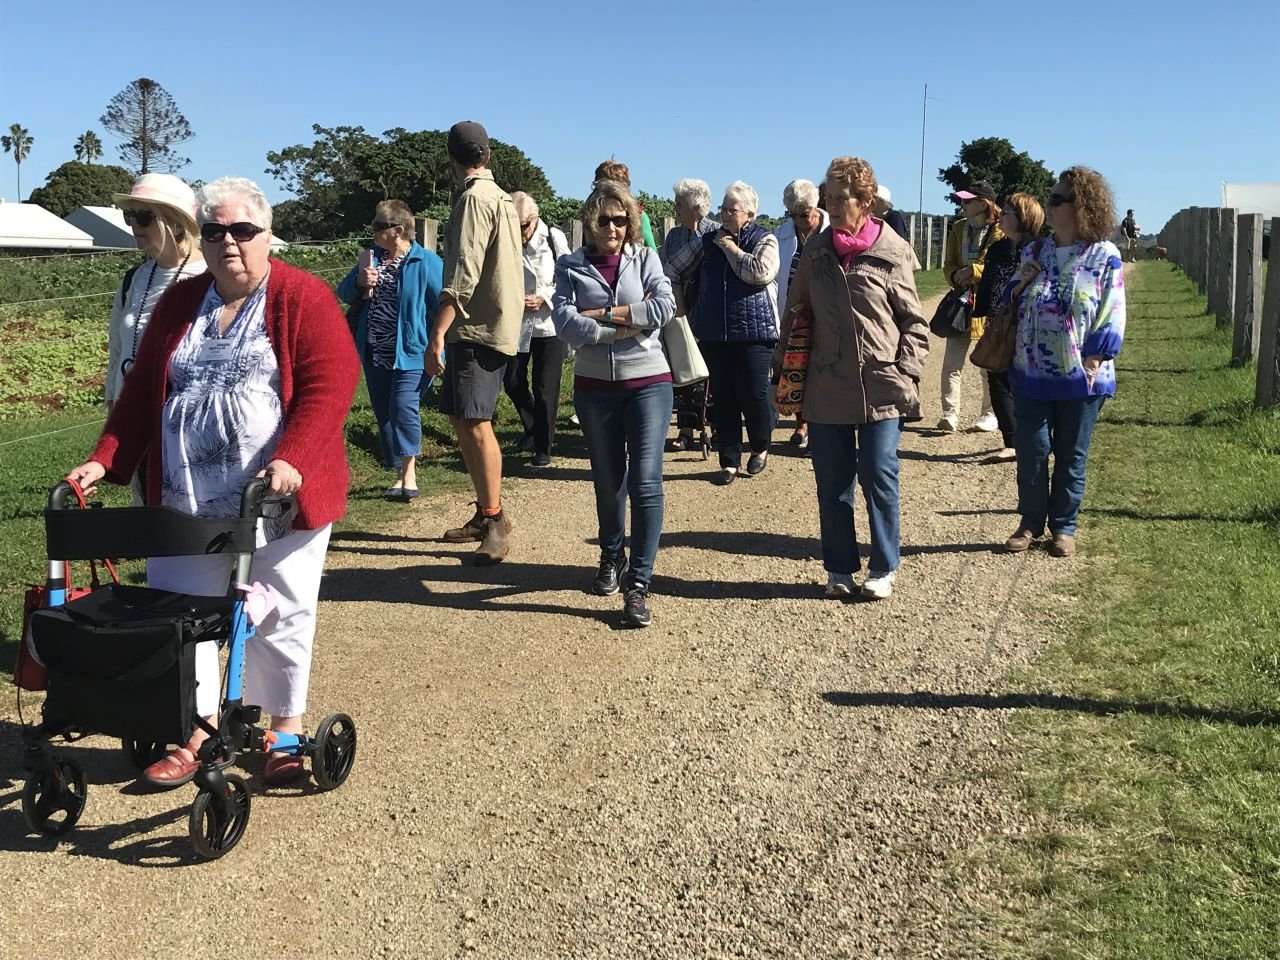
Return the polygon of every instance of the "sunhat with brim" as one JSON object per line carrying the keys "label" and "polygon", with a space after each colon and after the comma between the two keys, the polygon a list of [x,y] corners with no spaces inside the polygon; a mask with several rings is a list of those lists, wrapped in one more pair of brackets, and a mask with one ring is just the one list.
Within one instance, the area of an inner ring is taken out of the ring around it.
{"label": "sunhat with brim", "polygon": [[959,201],[963,202],[977,198],[985,199],[994,202],[996,198],[996,193],[989,183],[985,181],[975,181],[971,186],[971,190],[962,190],[954,192],[951,196]]}
{"label": "sunhat with brim", "polygon": [[113,194],[113,202],[120,208],[141,206],[152,207],[162,207],[176,214],[191,236],[197,236],[199,232],[196,220],[197,208],[194,192],[190,186],[174,175],[159,173],[147,173],[138,178],[130,192]]}

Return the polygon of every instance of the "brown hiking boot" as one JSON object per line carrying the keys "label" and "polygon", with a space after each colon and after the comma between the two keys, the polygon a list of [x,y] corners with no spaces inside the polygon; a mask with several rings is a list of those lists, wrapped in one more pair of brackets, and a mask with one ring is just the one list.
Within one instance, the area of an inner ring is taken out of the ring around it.
{"label": "brown hiking boot", "polygon": [[[482,541],[485,537],[484,516],[478,505],[475,514],[462,527],[447,529],[442,537],[444,541],[453,543],[472,542]],[[512,528],[512,524],[510,520],[504,518],[505,530],[508,534]]]}
{"label": "brown hiking boot", "polygon": [[496,517],[484,518],[483,523],[485,532],[481,544],[474,553],[474,564],[479,565],[491,565],[499,563],[507,556],[509,551],[508,530],[504,517],[500,515]]}
{"label": "brown hiking boot", "polygon": [[1031,531],[1024,528],[1020,528],[1006,540],[1004,545],[1007,552],[1014,553],[1018,553],[1027,551],[1035,540],[1035,536]]}
{"label": "brown hiking boot", "polygon": [[1076,549],[1074,536],[1068,534],[1058,533],[1053,535],[1052,539],[1046,550],[1052,556],[1058,558],[1066,558],[1074,556]]}

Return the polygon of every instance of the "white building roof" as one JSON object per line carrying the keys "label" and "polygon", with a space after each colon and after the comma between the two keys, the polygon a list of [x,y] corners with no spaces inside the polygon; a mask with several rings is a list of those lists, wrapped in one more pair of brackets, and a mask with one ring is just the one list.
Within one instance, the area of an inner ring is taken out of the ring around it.
{"label": "white building roof", "polygon": [[106,249],[135,249],[136,245],[132,232],[123,219],[123,211],[113,206],[82,206],[67,216],[64,220],[91,235],[95,247]]}
{"label": "white building roof", "polygon": [[95,245],[91,235],[35,204],[27,203],[15,203],[0,201],[0,248],[74,249],[89,249]]}

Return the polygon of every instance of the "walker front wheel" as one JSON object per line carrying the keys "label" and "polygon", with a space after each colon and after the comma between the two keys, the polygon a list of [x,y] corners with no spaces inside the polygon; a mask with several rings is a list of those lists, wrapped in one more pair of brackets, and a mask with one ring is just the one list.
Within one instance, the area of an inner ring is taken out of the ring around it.
{"label": "walker front wheel", "polygon": [[70,758],[54,761],[48,770],[33,772],[24,783],[21,805],[25,820],[32,831],[47,836],[59,836],[72,829],[83,813],[87,797],[87,791],[83,770],[76,760]]}
{"label": "walker front wheel", "polygon": [[354,765],[357,747],[357,736],[355,724],[351,717],[343,713],[334,713],[324,719],[317,731],[312,759],[312,772],[319,789],[326,791],[337,788],[347,779]]}
{"label": "walker front wheel", "polygon": [[[201,790],[193,802],[189,818],[189,835],[194,848],[202,858],[210,860],[219,858],[231,850],[244,835],[250,816],[250,794],[245,780],[238,775],[228,774],[225,778],[225,794],[221,796],[206,790]],[[230,813],[227,808],[229,799]]]}

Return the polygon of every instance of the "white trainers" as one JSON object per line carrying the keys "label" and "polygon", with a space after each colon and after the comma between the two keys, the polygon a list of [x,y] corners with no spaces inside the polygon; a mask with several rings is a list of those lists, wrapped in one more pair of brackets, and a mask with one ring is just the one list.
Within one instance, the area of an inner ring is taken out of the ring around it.
{"label": "white trainers", "polygon": [[851,574],[828,573],[828,582],[824,591],[825,597],[829,599],[841,599],[851,596],[854,590],[854,582]]}
{"label": "white trainers", "polygon": [[937,423],[936,429],[941,432],[952,433],[956,432],[958,428],[958,423],[957,419],[951,416],[943,416]]}
{"label": "white trainers", "polygon": [[861,588],[862,596],[873,599],[886,599],[892,595],[895,572],[882,572],[870,571]]}
{"label": "white trainers", "polygon": [[974,424],[974,430],[981,432],[993,432],[1000,428],[994,413],[988,413],[981,416]]}

